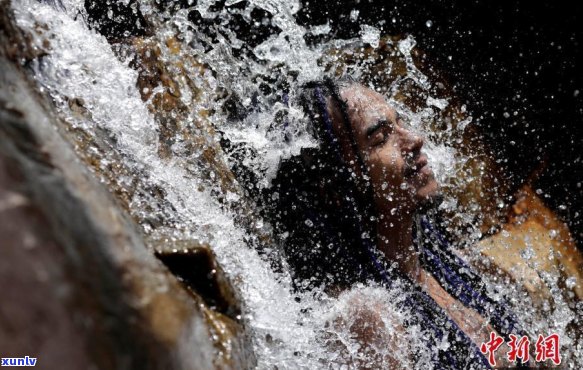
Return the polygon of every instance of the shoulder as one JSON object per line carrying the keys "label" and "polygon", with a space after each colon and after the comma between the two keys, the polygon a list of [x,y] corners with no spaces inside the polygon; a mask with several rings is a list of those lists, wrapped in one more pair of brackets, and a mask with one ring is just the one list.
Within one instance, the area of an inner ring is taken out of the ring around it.
{"label": "shoulder", "polygon": [[352,289],[342,292],[335,301],[327,317],[327,344],[342,353],[342,362],[359,368],[408,368],[410,359],[410,351],[402,344],[410,342],[402,337],[406,335],[403,323],[397,309],[392,306],[390,293],[381,287],[367,287],[358,284]]}

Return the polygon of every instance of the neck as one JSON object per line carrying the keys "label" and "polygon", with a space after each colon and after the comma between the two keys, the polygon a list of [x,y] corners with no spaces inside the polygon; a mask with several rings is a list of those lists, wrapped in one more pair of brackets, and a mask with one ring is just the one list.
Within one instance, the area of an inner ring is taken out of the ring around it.
{"label": "neck", "polygon": [[414,281],[419,281],[421,276],[421,268],[419,260],[419,254],[416,245],[414,244],[413,227],[414,220],[412,214],[405,214],[397,212],[396,215],[385,214],[377,223],[377,232],[378,238],[377,247],[385,256],[389,261],[397,263],[397,268]]}

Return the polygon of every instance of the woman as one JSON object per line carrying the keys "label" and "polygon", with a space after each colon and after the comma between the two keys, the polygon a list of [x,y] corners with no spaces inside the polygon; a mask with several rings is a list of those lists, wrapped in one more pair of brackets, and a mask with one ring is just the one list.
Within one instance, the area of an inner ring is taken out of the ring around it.
{"label": "woman", "polygon": [[[439,187],[423,150],[423,139],[406,128],[406,124],[379,93],[353,82],[335,84],[331,81],[307,84],[300,100],[321,145],[316,149],[304,149],[301,154],[282,163],[273,187],[274,211],[277,230],[282,239],[298,290],[322,287],[333,295],[349,289],[354,283],[375,281],[389,288],[400,287],[404,293],[397,305],[412,313],[404,327],[420,326],[423,331],[422,338],[431,351],[431,361],[439,368],[489,368],[488,359],[480,352],[480,343],[488,341],[491,331],[507,339],[509,334],[521,334],[515,320],[502,303],[495,301],[488,296],[480,279],[450,249],[446,239],[436,228],[431,211],[440,199]],[[375,341],[376,331],[352,328],[364,347]],[[375,308],[363,298],[362,323],[375,322]],[[449,345],[439,346],[445,339]]]}

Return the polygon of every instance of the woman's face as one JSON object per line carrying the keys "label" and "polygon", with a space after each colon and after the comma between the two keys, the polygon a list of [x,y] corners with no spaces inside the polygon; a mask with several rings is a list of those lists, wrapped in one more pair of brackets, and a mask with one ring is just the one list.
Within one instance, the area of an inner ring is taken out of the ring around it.
{"label": "woman's face", "polygon": [[[340,90],[341,98],[346,101],[352,133],[348,132],[339,107],[329,99],[328,107],[331,113],[334,130],[340,141],[343,152],[349,163],[358,163],[350,142],[350,134],[354,135],[355,141],[373,186],[375,202],[380,212],[388,211],[392,214],[403,211],[412,212],[418,207],[431,200],[438,193],[439,188],[426,156],[421,150],[424,142],[422,138],[403,127],[403,123],[395,111],[384,99],[382,95],[361,85],[354,84]],[[357,165],[353,167],[358,175],[363,175]]]}

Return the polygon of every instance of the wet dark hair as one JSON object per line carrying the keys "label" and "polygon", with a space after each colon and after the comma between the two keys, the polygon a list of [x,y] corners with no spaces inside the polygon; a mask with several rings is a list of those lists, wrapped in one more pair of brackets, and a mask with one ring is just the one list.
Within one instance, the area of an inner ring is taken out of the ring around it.
{"label": "wet dark hair", "polygon": [[[298,100],[310,124],[310,129],[321,145],[317,148],[304,148],[299,155],[283,161],[271,188],[274,225],[283,245],[287,261],[291,268],[296,287],[300,289],[310,289],[316,286],[346,288],[355,283],[378,278],[378,273],[372,264],[370,255],[376,242],[375,227],[376,213],[372,196],[372,188],[366,176],[358,176],[350,165],[346,163],[341,151],[339,140],[333,132],[331,120],[327,107],[327,98],[331,99],[340,112],[347,130],[351,130],[346,103],[340,96],[339,88],[356,82],[348,80],[337,82],[326,80],[304,85]],[[352,135],[351,145],[362,173],[367,173]]]}

